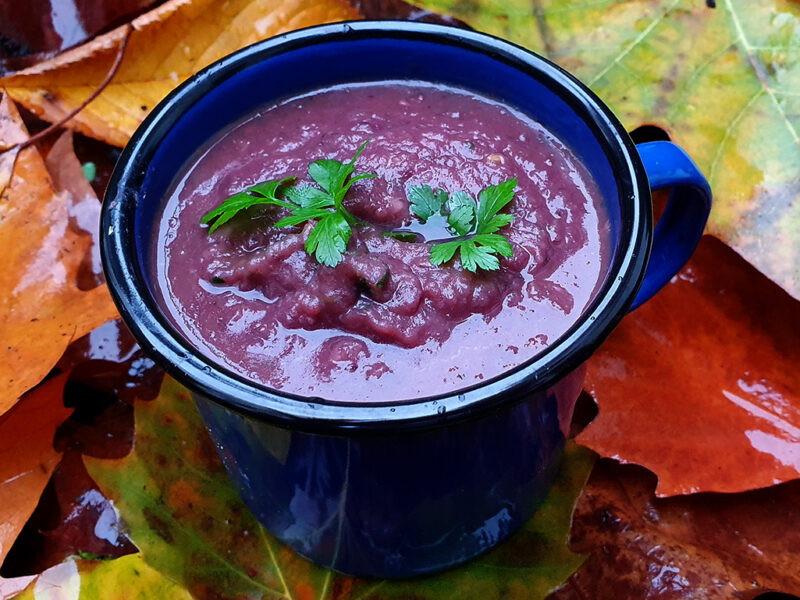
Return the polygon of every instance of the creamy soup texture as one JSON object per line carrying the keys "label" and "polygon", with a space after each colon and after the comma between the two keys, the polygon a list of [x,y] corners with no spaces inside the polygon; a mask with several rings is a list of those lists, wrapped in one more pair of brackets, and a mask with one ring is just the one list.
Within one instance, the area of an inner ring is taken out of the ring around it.
{"label": "creamy soup texture", "polygon": [[[604,277],[610,253],[607,221],[597,186],[577,157],[543,126],[507,106],[465,91],[413,81],[342,85],[266,107],[223,132],[204,148],[177,178],[166,200],[153,243],[152,273],[164,311],[180,332],[209,358],[252,380],[283,392],[335,401],[397,401],[451,392],[492,378],[536,355],[570,328],[593,298]],[[379,176],[354,183],[345,201],[346,208],[369,225],[355,227],[344,260],[335,268],[322,266],[303,249],[311,225],[278,229],[270,225],[286,213],[276,206],[248,209],[210,236],[200,218],[227,197],[259,181],[296,174],[300,185],[315,185],[306,172],[309,162],[325,157],[348,161],[360,144],[370,139],[355,169]],[[424,225],[409,211],[408,187],[425,184],[449,191],[464,190],[475,198],[483,188],[512,178],[518,181],[515,198],[505,210],[516,219],[501,231],[513,245],[514,257],[502,259],[499,271],[470,273],[457,260],[438,267],[430,264],[430,244],[451,235],[434,218]],[[416,242],[384,236],[387,231],[416,231]]]}

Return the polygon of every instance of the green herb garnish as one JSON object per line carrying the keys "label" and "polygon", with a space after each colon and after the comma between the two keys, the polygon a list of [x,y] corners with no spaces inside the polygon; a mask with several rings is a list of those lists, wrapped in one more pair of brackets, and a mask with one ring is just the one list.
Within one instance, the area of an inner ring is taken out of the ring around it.
{"label": "green herb garnish", "polygon": [[412,212],[424,221],[437,213],[447,217],[448,228],[462,239],[434,244],[431,249],[431,264],[440,265],[452,259],[459,252],[462,265],[465,269],[474,272],[479,268],[486,270],[495,270],[499,268],[499,260],[497,256],[511,257],[514,252],[506,237],[495,232],[513,221],[513,215],[499,212],[513,199],[517,183],[516,177],[494,186],[490,186],[480,192],[477,202],[465,192],[459,191],[449,194],[442,190],[434,190],[429,186],[414,186],[409,189],[408,196]]}
{"label": "green herb garnish", "polygon": [[216,208],[205,214],[201,220],[202,224],[210,224],[208,235],[212,234],[222,225],[229,221],[240,212],[253,206],[260,205],[275,205],[291,209],[293,205],[277,198],[278,189],[295,178],[291,176],[278,180],[273,180],[258,183],[226,199]]}
{"label": "green herb garnish", "polygon": [[412,243],[418,241],[418,236],[415,232],[392,231],[390,232],[383,232],[382,235],[384,237],[390,237],[399,241],[404,242]]}
{"label": "green herb garnish", "polygon": [[[306,241],[305,248],[308,254],[314,255],[321,264],[333,267],[340,263],[352,232],[352,226],[359,222],[343,205],[343,199],[354,182],[378,176],[370,173],[361,173],[354,176],[355,163],[368,142],[364,142],[357,150],[353,158],[347,164],[333,159],[323,159],[310,163],[308,170],[309,175],[322,189],[310,186],[297,187],[286,184],[296,178],[291,177],[259,183],[226,199],[221,205],[203,216],[201,223],[206,224],[211,223],[208,233],[212,234],[218,227],[228,221],[241,211],[256,205],[275,205],[289,210],[291,214],[274,223],[275,227],[297,226],[308,221],[318,220]],[[278,198],[278,191],[283,191],[283,198]]]}
{"label": "green herb garnish", "polygon": [[[310,221],[316,221],[305,243],[306,252],[323,265],[334,267],[342,261],[354,226],[361,224],[344,206],[343,201],[353,182],[378,176],[371,173],[354,174],[356,162],[368,142],[363,142],[349,162],[343,163],[334,159],[320,159],[309,164],[308,174],[319,187],[294,185],[295,176],[258,183],[224,200],[220,205],[203,216],[200,223],[209,225],[208,233],[212,234],[221,226],[243,211],[257,205],[274,205],[288,210],[289,214],[274,223],[273,227],[297,226]],[[499,269],[499,256],[511,257],[514,251],[506,237],[495,232],[514,221],[512,215],[499,212],[513,199],[517,181],[513,178],[494,186],[490,186],[480,192],[477,201],[464,191],[456,191],[451,194],[443,190],[433,190],[429,185],[413,186],[407,191],[411,210],[423,223],[436,214],[446,217],[448,230],[458,239],[434,244],[431,248],[431,264],[438,265],[450,261],[458,251],[463,268],[470,271]],[[415,242],[418,238],[414,232],[386,232],[382,234],[403,241]],[[221,278],[213,277],[212,283],[225,283]]]}

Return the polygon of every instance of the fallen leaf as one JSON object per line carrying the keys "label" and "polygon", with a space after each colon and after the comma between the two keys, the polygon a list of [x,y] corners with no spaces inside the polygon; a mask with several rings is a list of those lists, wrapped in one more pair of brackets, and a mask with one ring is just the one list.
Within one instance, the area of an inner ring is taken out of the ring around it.
{"label": "fallen leaf", "polygon": [[167,377],[159,397],[153,402],[136,403],[136,433],[133,453],[120,460],[86,459],[88,471],[114,502],[129,527],[131,537],[147,564],[185,587],[197,598],[254,598],[288,595],[298,598],[418,598],[540,598],[564,580],[583,560],[566,550],[566,539],[574,498],[579,494],[594,458],[592,453],[570,444],[562,473],[546,502],[526,527],[494,550],[468,564],[443,574],[407,582],[395,582],[354,579],[319,568],[295,554],[262,528],[241,501],[223,469],[188,391]]}
{"label": "fallen leaf", "polygon": [[[102,458],[122,458],[132,450],[134,427],[133,401],[150,400],[157,396],[163,372],[144,356],[131,335],[119,320],[107,323],[71,344],[56,367],[70,373],[64,390],[64,403],[75,410],[58,428],[52,446],[64,455],[53,473],[33,513],[18,536],[2,566],[2,573],[6,578],[39,573],[71,556],[86,555],[113,558],[137,551],[120,527],[115,509],[86,471],[81,454]],[[0,600],[13,581],[0,578]]]}
{"label": "fallen leaf", "polygon": [[701,1],[669,0],[598,0],[580,3],[564,0],[544,2],[479,0],[419,0],[425,8],[455,16],[477,28],[509,39],[547,56],[583,80],[611,107],[629,130],[644,123],[660,126],[691,154],[710,181],[715,199],[708,228],[795,297],[800,298],[800,208],[797,198],[800,193],[800,68],[800,4],[792,0],[716,0],[716,9]]}
{"label": "fallen leaf", "polygon": [[768,590],[800,595],[800,481],[795,481],[766,489],[736,494],[704,494],[664,499],[654,497],[655,476],[640,467],[618,464],[606,459],[598,461],[575,510],[570,546],[575,552],[592,553],[584,564],[549,600],[698,600],[735,598],[749,600]]}
{"label": "fallen leaf", "polygon": [[400,19],[410,21],[417,21],[465,27],[464,23],[456,19],[427,10],[402,0],[351,0],[351,4],[355,7],[361,16],[366,19]]}
{"label": "fallen leaf", "polygon": [[[121,319],[108,321],[85,336],[71,343],[57,364],[58,369],[71,371],[67,395],[69,400],[74,398],[77,406],[84,404],[90,410],[110,401],[132,404],[135,400],[153,400],[158,394],[164,372],[141,349]],[[103,458],[111,457],[95,453],[84,447],[81,452]],[[107,432],[103,431],[101,435],[105,436]]]}
{"label": "fallen leaf", "polygon": [[56,429],[68,416],[71,411],[64,406],[62,401],[66,375],[60,375],[48,381],[26,395],[13,410],[0,417],[0,565],[4,560],[17,536],[34,510],[47,483],[61,456],[52,446]]}
{"label": "fallen leaf", "polygon": [[0,600],[9,600],[17,596],[28,587],[29,584],[36,579],[36,576],[22,576],[24,577],[5,578],[0,576]]}
{"label": "fallen leaf", "polygon": [[157,599],[180,600],[192,600],[192,596],[183,588],[168,579],[146,564],[140,555],[131,555],[109,561],[98,561],[82,560],[68,561],[49,569],[36,578],[22,595],[18,596],[19,600],[121,600],[150,600]]}
{"label": "fallen leaf", "polygon": [[[314,2],[299,0],[171,0],[134,20],[123,59],[112,81],[95,100],[70,121],[70,126],[85,134],[122,147],[146,114],[179,83],[212,62],[242,47],[283,32],[320,23],[358,18],[358,12],[344,0],[318,0]],[[44,62],[0,80],[0,87],[5,87],[14,99],[45,120],[56,123],[81,105],[106,78],[128,33],[127,27],[121,27]]]}
{"label": "fallen leaf", "polygon": [[7,577],[34,576],[66,560],[74,557],[111,559],[137,552],[137,548],[133,545],[124,531],[117,512],[111,501],[104,496],[86,470],[80,453],[74,450],[67,450],[52,475],[40,498],[35,510],[19,534],[2,566],[2,574]]}
{"label": "fallen leaf", "polygon": [[602,455],[642,465],[659,475],[658,496],[708,491],[733,492],[768,486],[800,477],[800,325],[800,304],[717,239],[705,236],[688,266],[648,303],[627,316],[588,363],[587,387],[599,405],[599,415],[576,439]]}
{"label": "fallen leaf", "polygon": [[[56,363],[71,340],[81,337],[99,325],[118,315],[105,285],[83,293],[75,285],[77,270],[91,244],[91,239],[72,230],[69,225],[68,196],[55,189],[44,162],[35,147],[21,149],[17,157],[10,183],[0,197],[0,238],[2,245],[0,256],[0,392],[0,414],[12,407],[21,394],[41,381]],[[26,133],[15,107],[6,94],[0,102],[0,119],[4,124],[0,132],[10,136],[0,140],[0,145],[19,138]]]}
{"label": "fallen leaf", "polygon": [[[39,53],[62,50],[82,42],[87,38],[130,15],[137,13],[153,4],[157,0],[95,0],[91,2],[76,2],[69,8],[63,4],[63,0],[27,0],[23,2],[6,2],[3,6],[3,19],[0,23],[0,34],[18,46],[22,51]],[[0,58],[3,58],[4,51],[0,50]]]}
{"label": "fallen leaf", "polygon": [[56,141],[45,156],[45,164],[56,190],[67,195],[69,224],[72,229],[91,239],[89,251],[85,255],[76,275],[78,288],[85,290],[91,289],[105,282],[102,269],[99,244],[100,202],[84,173],[73,149],[73,135],[71,131],[66,131]]}

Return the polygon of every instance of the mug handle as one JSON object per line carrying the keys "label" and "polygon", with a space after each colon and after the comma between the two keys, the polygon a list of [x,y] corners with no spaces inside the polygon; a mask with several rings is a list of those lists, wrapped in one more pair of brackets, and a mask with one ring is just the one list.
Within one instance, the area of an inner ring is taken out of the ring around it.
{"label": "mug handle", "polygon": [[709,183],[686,152],[678,146],[668,141],[655,141],[636,145],[644,166],[652,190],[672,188],[667,205],[655,228],[652,249],[644,279],[630,310],[639,307],[670,281],[684,266],[696,248],[703,234],[711,208],[712,195]]}

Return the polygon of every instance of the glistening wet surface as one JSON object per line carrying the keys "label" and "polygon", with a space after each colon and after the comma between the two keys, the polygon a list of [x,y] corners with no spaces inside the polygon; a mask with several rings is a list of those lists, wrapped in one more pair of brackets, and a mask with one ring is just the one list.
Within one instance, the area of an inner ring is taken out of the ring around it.
{"label": "glistening wet surface", "polygon": [[[257,113],[216,139],[176,181],[154,242],[155,271],[167,313],[187,338],[214,359],[253,380],[283,391],[341,401],[391,401],[449,392],[486,380],[531,358],[564,333],[582,313],[602,279],[609,250],[607,226],[596,185],[578,159],[545,128],[508,107],[463,91],[422,84],[395,82],[338,87],[290,100]],[[283,215],[277,207],[255,209],[209,236],[200,219],[230,195],[259,181],[297,175],[302,186],[314,184],[306,174],[308,163],[324,157],[347,161],[369,139],[355,171],[376,173],[379,177],[354,183],[344,205],[368,225],[354,228],[345,260],[335,268],[320,266],[303,248],[310,227],[274,228],[270,225]],[[430,262],[430,241],[450,235],[433,221],[423,225],[409,212],[408,187],[425,184],[452,192],[462,189],[475,198],[482,189],[514,177],[519,182],[509,210],[516,220],[503,230],[515,252],[497,271],[470,273],[457,262],[435,267]],[[397,230],[417,232],[416,241],[403,241],[382,235]]]}

